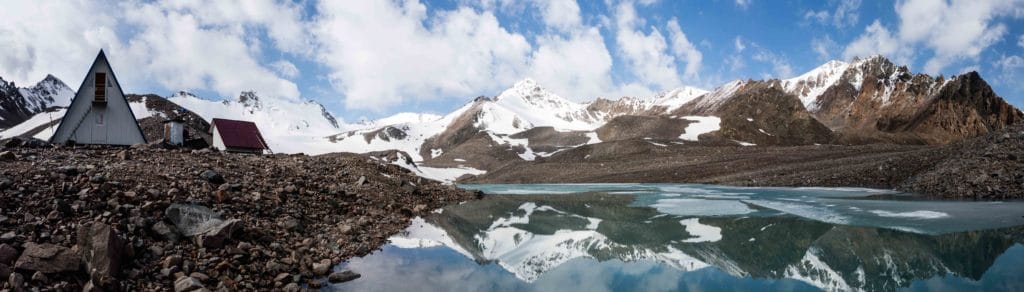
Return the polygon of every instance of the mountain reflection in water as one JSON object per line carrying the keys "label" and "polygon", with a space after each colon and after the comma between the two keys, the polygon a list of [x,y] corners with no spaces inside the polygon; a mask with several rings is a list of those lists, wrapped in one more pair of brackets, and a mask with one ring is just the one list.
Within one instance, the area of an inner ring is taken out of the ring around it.
{"label": "mountain reflection in water", "polygon": [[[334,290],[412,291],[661,291],[684,290],[890,291],[902,289],[1024,291],[1024,222],[1022,205],[1016,202],[992,203],[872,200],[863,199],[865,194],[875,194],[873,190],[724,188],[711,186],[587,185],[571,187],[587,193],[542,195],[544,189],[563,194],[562,187],[523,190],[531,195],[489,195],[481,200],[454,205],[414,221],[407,231],[392,238],[392,243],[370,255],[338,266],[363,274],[361,279],[332,286]],[[975,219],[975,212],[1017,212],[993,217],[993,222],[957,222]],[[501,190],[506,186],[475,186],[489,193],[514,193]],[[968,213],[955,210],[964,207],[975,209]],[[840,208],[849,212],[821,212]]]}

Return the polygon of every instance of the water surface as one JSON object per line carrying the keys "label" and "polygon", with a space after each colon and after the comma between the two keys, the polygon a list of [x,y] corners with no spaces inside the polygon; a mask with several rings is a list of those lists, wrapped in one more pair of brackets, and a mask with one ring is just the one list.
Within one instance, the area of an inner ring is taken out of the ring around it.
{"label": "water surface", "polygon": [[461,187],[481,190],[488,194],[484,199],[450,206],[418,219],[403,233],[391,238],[391,244],[372,254],[337,266],[363,274],[360,279],[330,287],[335,290],[376,291],[600,291],[743,290],[832,291],[959,290],[1024,291],[1024,216],[1024,202],[955,202],[900,199],[905,195],[884,190],[824,188],[751,188],[674,184],[532,184],[528,185],[465,185]]}

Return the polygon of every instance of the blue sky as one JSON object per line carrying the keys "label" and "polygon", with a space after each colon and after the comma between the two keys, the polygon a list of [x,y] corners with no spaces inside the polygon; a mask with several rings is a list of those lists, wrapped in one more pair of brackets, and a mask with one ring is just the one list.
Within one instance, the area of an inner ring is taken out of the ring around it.
{"label": "blue sky", "polygon": [[[567,98],[583,102],[597,97],[642,96],[684,85],[710,89],[733,79],[786,78],[796,76],[829,60],[881,54],[920,73],[952,75],[976,69],[1005,98],[1020,108],[1024,102],[1024,0],[965,1],[923,0],[897,1],[765,1],[761,0],[667,1],[484,0],[404,1],[177,1],[23,1],[11,4],[0,16],[6,23],[0,29],[0,76],[25,85],[52,73],[74,85],[99,48],[106,50],[128,91],[164,94],[186,89],[211,99],[234,98],[241,90],[256,90],[260,95],[295,100],[316,100],[348,122],[406,111],[446,113],[479,95],[493,96],[516,81],[527,77]],[[84,11],[96,16],[94,20],[76,17]]]}

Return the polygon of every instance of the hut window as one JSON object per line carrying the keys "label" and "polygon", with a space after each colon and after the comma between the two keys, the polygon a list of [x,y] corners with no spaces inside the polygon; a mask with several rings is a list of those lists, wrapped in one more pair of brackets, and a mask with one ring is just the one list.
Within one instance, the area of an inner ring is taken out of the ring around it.
{"label": "hut window", "polygon": [[106,103],[106,89],[107,85],[106,74],[103,72],[96,72],[94,77],[95,83],[95,92],[94,103]]}

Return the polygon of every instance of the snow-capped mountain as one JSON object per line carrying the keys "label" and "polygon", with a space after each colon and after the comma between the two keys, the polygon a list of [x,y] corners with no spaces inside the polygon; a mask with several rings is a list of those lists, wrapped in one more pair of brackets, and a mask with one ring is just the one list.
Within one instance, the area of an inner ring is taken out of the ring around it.
{"label": "snow-capped mountain", "polygon": [[[905,66],[898,66],[881,56],[849,61],[831,61],[792,79],[781,80],[734,80],[709,91],[685,86],[646,97],[599,98],[590,102],[576,102],[562,97],[529,78],[519,81],[492,97],[480,96],[447,114],[401,113],[385,118],[348,124],[338,120],[317,102],[263,97],[248,91],[231,100],[214,100],[180,92],[165,99],[209,121],[213,118],[252,120],[258,125],[274,152],[319,154],[333,152],[364,153],[393,150],[403,151],[423,170],[439,170],[448,181],[463,174],[478,174],[514,163],[553,159],[571,149],[598,143],[643,139],[656,146],[668,143],[726,146],[892,143],[946,144],[988,133],[1024,119],[1024,115],[993,92],[976,72],[947,78],[913,73]],[[1,137],[24,136],[42,138],[62,113],[58,109],[33,118],[45,107],[66,105],[74,92],[52,75],[31,88],[19,88],[0,79],[0,128],[11,128],[0,133]],[[152,112],[146,97],[131,106],[139,119],[163,112]]]}
{"label": "snow-capped mountain", "polygon": [[10,128],[27,120],[35,114],[41,112],[46,108],[55,106],[66,107],[74,95],[74,91],[63,82],[52,75],[48,75],[32,87],[19,88],[12,82],[8,82],[0,78],[0,129]]}
{"label": "snow-capped mountain", "polygon": [[287,153],[318,153],[336,152],[328,147],[325,137],[343,130],[337,119],[320,104],[312,101],[298,101],[261,97],[254,92],[242,92],[237,99],[218,101],[199,97],[187,92],[179,92],[167,98],[167,100],[201,116],[208,122],[215,118],[222,118],[251,121],[256,123],[272,151]]}

